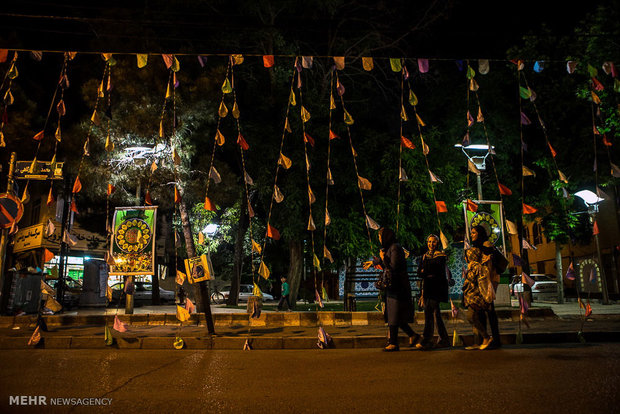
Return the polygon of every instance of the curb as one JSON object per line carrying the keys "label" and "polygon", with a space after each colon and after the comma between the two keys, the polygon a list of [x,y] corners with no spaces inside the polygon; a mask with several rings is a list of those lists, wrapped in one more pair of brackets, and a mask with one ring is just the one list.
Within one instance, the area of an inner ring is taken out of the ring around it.
{"label": "curb", "polygon": [[[6,350],[27,349],[129,349],[133,350],[144,349],[154,350],[173,349],[174,336],[156,337],[115,337],[114,345],[106,346],[102,335],[98,336],[43,336],[41,340],[36,346],[27,346],[29,337],[0,337],[0,349]],[[252,348],[256,350],[293,349],[317,349],[317,337],[288,337],[278,336],[268,337],[249,337]],[[206,350],[210,349],[231,350],[242,350],[248,336],[217,336],[208,337],[183,337],[186,350]],[[382,348],[386,342],[385,336],[338,336],[333,338],[333,348],[340,349],[355,349]],[[523,334],[523,344],[538,344],[581,343],[576,332],[555,332],[553,333],[529,333]],[[584,332],[585,342],[620,342],[620,332]],[[513,333],[501,334],[501,344],[506,345],[517,345],[517,335]],[[465,346],[471,345],[474,340],[474,335],[459,335]],[[400,346],[407,349],[407,339],[400,336]],[[462,349],[458,347],[453,349]]]}

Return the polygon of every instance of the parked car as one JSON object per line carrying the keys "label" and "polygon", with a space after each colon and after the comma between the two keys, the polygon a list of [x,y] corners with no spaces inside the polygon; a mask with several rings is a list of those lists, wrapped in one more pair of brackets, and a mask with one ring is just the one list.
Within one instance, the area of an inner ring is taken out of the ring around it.
{"label": "parked car", "polygon": [[[531,288],[532,298],[535,300],[557,300],[557,281],[552,275],[540,274],[533,274],[529,276],[534,282],[534,284]],[[511,292],[514,296],[523,291],[524,287],[520,275],[514,276],[510,285]],[[530,290],[529,286],[525,288],[525,291]]]}
{"label": "parked car", "polygon": [[[249,297],[253,296],[253,284],[241,284],[240,287],[239,297],[239,301],[247,301]],[[273,296],[267,293],[263,293],[263,301],[270,301],[274,300]],[[229,290],[220,292],[224,297],[224,299],[228,299],[230,292]]]}
{"label": "parked car", "polygon": [[[152,283],[148,282],[134,282],[135,287],[134,298],[134,303],[139,305],[150,304],[152,303]],[[174,304],[175,300],[175,292],[163,289],[160,286],[159,291],[161,304]],[[122,301],[124,301],[124,297],[123,293],[124,285],[122,281],[111,286],[112,290],[112,303],[118,303],[119,299],[123,297]]]}
{"label": "parked car", "polygon": [[[65,286],[63,296],[63,304],[65,308],[70,309],[79,305],[79,301],[82,290],[82,285],[80,281],[70,278],[65,278]],[[60,279],[46,279],[45,281],[50,287],[56,291]]]}

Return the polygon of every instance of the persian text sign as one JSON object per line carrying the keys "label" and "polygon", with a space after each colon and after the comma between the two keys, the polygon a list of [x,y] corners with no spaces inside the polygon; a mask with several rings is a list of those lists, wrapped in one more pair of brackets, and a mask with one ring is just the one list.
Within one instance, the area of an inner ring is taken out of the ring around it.
{"label": "persian text sign", "polygon": [[113,234],[110,253],[115,263],[111,266],[110,275],[153,275],[155,270],[155,254],[156,206],[145,206],[143,207],[124,207],[116,208],[113,220]]}

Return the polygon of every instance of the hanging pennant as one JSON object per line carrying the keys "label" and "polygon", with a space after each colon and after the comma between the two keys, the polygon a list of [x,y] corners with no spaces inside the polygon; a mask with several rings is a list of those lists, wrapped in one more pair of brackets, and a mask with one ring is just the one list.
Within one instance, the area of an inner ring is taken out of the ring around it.
{"label": "hanging pennant", "polygon": [[181,195],[179,191],[177,186],[175,184],[174,191],[174,202],[175,204],[179,204],[181,201]]}
{"label": "hanging pennant", "polygon": [[564,183],[568,184],[568,180],[566,176],[558,169],[557,171],[559,176],[560,181],[564,182]]}
{"label": "hanging pennant", "polygon": [[302,56],[302,67],[306,69],[308,69],[312,68],[313,62],[313,57],[311,56]]}
{"label": "hanging pennant", "polygon": [[244,172],[244,180],[246,184],[251,186],[254,185],[253,179],[252,179],[247,172]]}
{"label": "hanging pennant", "polygon": [[330,130],[329,134],[329,138],[330,140],[340,138],[338,135],[331,130]]}
{"label": "hanging pennant", "polygon": [[615,164],[610,162],[611,168],[611,175],[616,178],[620,178],[620,168],[619,166]]}
{"label": "hanging pennant", "polygon": [[524,237],[522,240],[522,248],[526,250],[538,250],[533,246],[532,246]]}
{"label": "hanging pennant", "polygon": [[287,157],[282,153],[280,153],[280,156],[278,160],[278,164],[282,166],[284,168],[288,170],[291,167],[292,163],[291,159]]}
{"label": "hanging pennant", "polygon": [[400,115],[402,120],[406,122],[408,121],[408,117],[404,106],[403,104],[401,107],[401,113]]}
{"label": "hanging pennant", "polygon": [[61,142],[62,137],[61,132],[60,122],[56,130],[54,135],[57,142]]}
{"label": "hanging pennant", "polygon": [[244,58],[242,54],[232,54],[231,57],[233,65],[240,65],[244,62]]}
{"label": "hanging pennant", "polygon": [[362,61],[363,69],[366,71],[370,71],[374,68],[374,64],[373,59],[372,57],[362,57]]}
{"label": "hanging pennant", "polygon": [[343,70],[345,66],[345,57],[343,56],[336,56],[338,57],[333,57],[334,62],[337,70]]}
{"label": "hanging pennant", "polygon": [[575,61],[568,61],[567,64],[567,71],[569,74],[573,74],[576,68],[577,64],[577,62]]}
{"label": "hanging pennant", "polygon": [[599,229],[596,219],[593,224],[593,235],[598,235],[599,233]]}
{"label": "hanging pennant", "polygon": [[262,250],[261,246],[258,243],[252,239],[251,241],[252,247],[252,251],[257,252],[255,253],[261,254]]}
{"label": "hanging pennant", "polygon": [[607,138],[606,134],[603,134],[603,138],[602,143],[603,141],[604,146],[609,147],[611,147],[613,145]]}
{"label": "hanging pennant", "polygon": [[448,248],[449,246],[449,242],[443,231],[440,230],[440,238],[442,245],[442,247],[444,250]]}
{"label": "hanging pennant", "polygon": [[333,95],[334,94],[330,95],[330,110],[332,110],[336,109],[336,106],[335,101]]}
{"label": "hanging pennant", "polygon": [[40,327],[41,326],[37,325],[27,344],[29,346],[35,346],[39,343],[41,339]]}
{"label": "hanging pennant", "polygon": [[478,209],[478,205],[473,201],[471,199],[467,199],[466,202],[466,208],[467,210],[475,213]]}
{"label": "hanging pennant", "polygon": [[263,55],[263,64],[265,68],[270,68],[274,66],[274,55]]}
{"label": "hanging pennant", "polygon": [[183,307],[177,305],[176,308],[177,309],[176,313],[176,317],[180,322],[184,322],[190,319],[190,315],[188,311]]}
{"label": "hanging pennant", "polygon": [[408,101],[411,106],[416,106],[418,103],[418,99],[417,97],[411,89],[409,92],[409,97]]}
{"label": "hanging pennant", "polygon": [[50,187],[50,188],[47,199],[46,204],[49,208],[50,207],[54,204],[55,200],[55,199],[53,195],[52,187]]}
{"label": "hanging pennant", "polygon": [[278,230],[269,224],[268,223],[266,236],[275,240],[279,240],[280,238],[280,234]]}
{"label": "hanging pennant", "polygon": [[277,185],[274,185],[274,190],[273,195],[274,199],[277,203],[281,203],[284,199],[284,197],[279,188]]}
{"label": "hanging pennant", "polygon": [[428,170],[430,177],[430,179],[432,183],[443,183],[443,181],[436,176],[431,170]]}
{"label": "hanging pennant", "polygon": [[[316,255],[317,254],[313,253],[313,266],[318,270],[316,271],[321,271],[320,262],[320,261]],[[318,296],[318,292],[315,291],[317,296]]]}
{"label": "hanging pennant", "polygon": [[343,117],[344,119],[344,123],[349,126],[354,124],[354,120],[353,118],[347,110],[343,108],[344,113]]}
{"label": "hanging pennant", "polygon": [[171,70],[176,73],[177,72],[180,70],[180,64],[176,56],[173,56],[172,63],[170,67]]}
{"label": "hanging pennant", "polygon": [[92,115],[90,119],[92,123],[96,125],[96,126],[100,126],[101,121],[99,116],[97,110],[94,110]]}
{"label": "hanging pennant", "polygon": [[216,211],[215,205],[211,200],[209,197],[205,197],[205,200],[203,208],[207,211]]}
{"label": "hanging pennant", "polygon": [[549,148],[551,153],[554,158],[557,156],[557,153],[551,145],[550,142],[547,142]]}
{"label": "hanging pennant", "polygon": [[41,141],[44,137],[44,131],[42,130],[33,136],[33,139],[36,141]]}
{"label": "hanging pennant", "polygon": [[468,159],[468,171],[469,171],[478,175],[482,173],[480,171],[472,161]]}
{"label": "hanging pennant", "polygon": [[316,227],[312,217],[312,215],[310,215],[308,221],[307,230],[310,231],[315,231],[316,229]]}
{"label": "hanging pennant", "polygon": [[536,173],[527,167],[526,166],[522,166],[522,175],[525,176],[531,176],[535,177],[536,175]]}
{"label": "hanging pennant", "polygon": [[218,146],[223,146],[225,142],[225,138],[218,128],[218,130],[216,132],[215,138],[215,142],[216,142]]}
{"label": "hanging pennant", "polygon": [[484,122],[484,117],[482,113],[481,109],[479,106],[476,121],[480,123]]}
{"label": "hanging pennant", "polygon": [[366,214],[366,218],[367,226],[372,229],[375,230],[379,230],[380,227],[378,223],[371,218],[371,217]]}
{"label": "hanging pennant", "polygon": [[423,127],[427,125],[423,122],[423,121],[419,115],[419,114],[416,113],[416,118],[419,125]]}
{"label": "hanging pennant", "polygon": [[325,245],[324,244],[323,254],[323,258],[328,260],[331,262],[329,263],[334,263],[334,260],[332,256],[330,251],[329,251]]}
{"label": "hanging pennant", "polygon": [[330,168],[328,168],[327,173],[327,184],[330,185],[334,185],[334,182]]}
{"label": "hanging pennant", "polygon": [[255,215],[254,211],[252,207],[252,206],[248,200],[248,216],[251,218],[253,218]]}
{"label": "hanging pennant", "polygon": [[523,207],[523,214],[533,214],[537,212],[537,210],[535,207],[522,203]]}
{"label": "hanging pennant", "polygon": [[336,90],[339,96],[343,96],[345,92],[345,88],[343,84],[337,78],[336,89]]}
{"label": "hanging pennant", "polygon": [[158,167],[155,161],[153,161],[150,168],[151,174],[153,174],[158,168]]}
{"label": "hanging pennant", "polygon": [[405,168],[400,167],[399,174],[399,181],[402,182],[407,182],[409,179],[404,169]]}
{"label": "hanging pennant", "polygon": [[163,119],[160,120],[158,135],[160,138],[164,138],[164,130]]}
{"label": "hanging pennant", "polygon": [[529,99],[531,97],[532,93],[532,92],[529,87],[525,88],[527,87],[520,86],[519,89],[521,98],[525,99]]}
{"label": "hanging pennant", "polygon": [[478,64],[479,64],[478,71],[481,75],[485,75],[489,73],[490,66],[489,65],[489,60],[485,59],[479,59]]}
{"label": "hanging pennant", "polygon": [[84,156],[90,156],[89,148],[90,138],[87,138],[87,139],[84,144],[83,148],[83,152]]}
{"label": "hanging pennant", "polygon": [[533,68],[534,71],[538,73],[542,72],[544,68],[544,61],[535,61]]}
{"label": "hanging pennant", "polygon": [[220,175],[218,171],[216,170],[215,166],[212,166],[209,172],[209,178],[212,179],[213,179],[214,183],[217,184],[221,183],[222,180]]}
{"label": "hanging pennant", "polygon": [[239,119],[240,115],[240,111],[236,101],[235,101],[233,105],[232,112],[233,118],[238,119]]}
{"label": "hanging pennant", "polygon": [[150,193],[151,192],[147,189],[144,200],[145,200],[145,204],[149,205],[150,206],[152,205],[152,201]]}
{"label": "hanging pennant", "polygon": [[389,58],[390,62],[391,70],[394,72],[399,72],[402,70],[402,66],[401,59],[399,58]]}
{"label": "hanging pennant", "polygon": [[535,282],[534,281],[531,277],[524,272],[522,272],[521,277],[521,282],[524,284],[526,284],[531,287],[533,286]]}
{"label": "hanging pennant", "polygon": [[110,183],[108,183],[106,193],[108,197],[112,195],[113,194],[115,190],[115,186]]}
{"label": "hanging pennant", "polygon": [[239,133],[237,140],[237,144],[244,150],[249,150],[249,145],[241,134]]}
{"label": "hanging pennant", "polygon": [[105,151],[110,152],[114,150],[114,144],[111,140],[109,133],[106,137],[105,147]]}
{"label": "hanging pennant", "polygon": [[571,280],[575,280],[576,276],[576,271],[575,273],[574,267],[572,262],[570,262],[566,274],[566,279]]}
{"label": "hanging pennant", "polygon": [[75,178],[74,184],[72,189],[72,193],[75,194],[80,192],[82,188],[82,185],[80,180],[79,175]]}
{"label": "hanging pennant", "polygon": [[310,113],[307,110],[303,105],[301,108],[301,117],[303,122],[305,123],[309,121],[311,117]]}
{"label": "hanging pennant", "polygon": [[308,133],[304,132],[304,141],[305,143],[309,143],[313,148],[315,144],[315,142],[314,140]]}
{"label": "hanging pennant", "polygon": [[325,211],[324,225],[327,226],[331,224],[331,218],[327,209],[327,207]]}
{"label": "hanging pennant", "polygon": [[137,54],[137,67],[139,68],[143,68],[147,65],[148,59],[148,54]]}
{"label": "hanging pennant", "polygon": [[172,153],[172,157],[174,165],[179,166],[181,163],[181,159],[175,148],[173,148]]}
{"label": "hanging pennant", "polygon": [[498,186],[500,194],[503,195],[509,196],[512,195],[512,191],[506,186],[500,183],[498,183]]}
{"label": "hanging pennant", "polygon": [[419,72],[422,73],[427,73],[429,70],[429,63],[428,59],[417,59]]}
{"label": "hanging pennant", "polygon": [[358,185],[360,189],[365,190],[371,190],[372,186],[371,182],[367,179],[358,175]]}
{"label": "hanging pennant", "polygon": [[468,65],[467,68],[466,75],[467,79],[468,79],[472,80],[475,76],[476,75],[475,71],[472,67]]}
{"label": "hanging pennant", "polygon": [[220,118],[225,118],[228,114],[228,110],[224,102],[224,100],[222,100],[218,109],[218,114]]}
{"label": "hanging pennant", "polygon": [[262,260],[259,266],[258,273],[258,274],[264,278],[264,279],[268,279],[270,275],[270,271],[269,270],[263,261]]}
{"label": "hanging pennant", "polygon": [[224,94],[228,94],[232,92],[232,86],[230,81],[228,77],[226,77],[225,80],[222,85],[221,90]]}
{"label": "hanging pennant", "polygon": [[469,89],[474,92],[476,92],[479,88],[479,86],[475,79],[471,79]]}
{"label": "hanging pennant", "polygon": [[530,125],[531,123],[530,119],[527,116],[524,112],[521,112],[520,118],[521,120],[521,124],[524,125]]}
{"label": "hanging pennant", "polygon": [[470,137],[469,130],[468,130],[462,140],[462,146],[466,146],[470,145]]}
{"label": "hanging pennant", "polygon": [[467,111],[467,123],[468,127],[469,127],[473,126],[475,122],[473,117],[470,112],[471,111]]}
{"label": "hanging pennant", "polygon": [[444,213],[448,212],[447,207],[444,201],[435,201],[437,213]]}
{"label": "hanging pennant", "polygon": [[288,116],[285,120],[285,125],[284,127],[287,132],[292,133],[292,131],[289,121]]}

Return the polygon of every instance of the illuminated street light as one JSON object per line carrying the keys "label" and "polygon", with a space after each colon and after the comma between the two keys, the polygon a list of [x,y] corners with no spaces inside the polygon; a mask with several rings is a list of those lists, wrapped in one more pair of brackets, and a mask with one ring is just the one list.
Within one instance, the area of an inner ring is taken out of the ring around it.
{"label": "illuminated street light", "polygon": [[489,148],[487,144],[473,144],[465,146],[455,143],[454,148],[460,148],[466,156],[475,166],[480,171],[476,174],[477,180],[478,200],[483,200],[481,180],[481,176],[480,172],[486,170],[486,160],[488,156],[495,153],[493,145]]}

